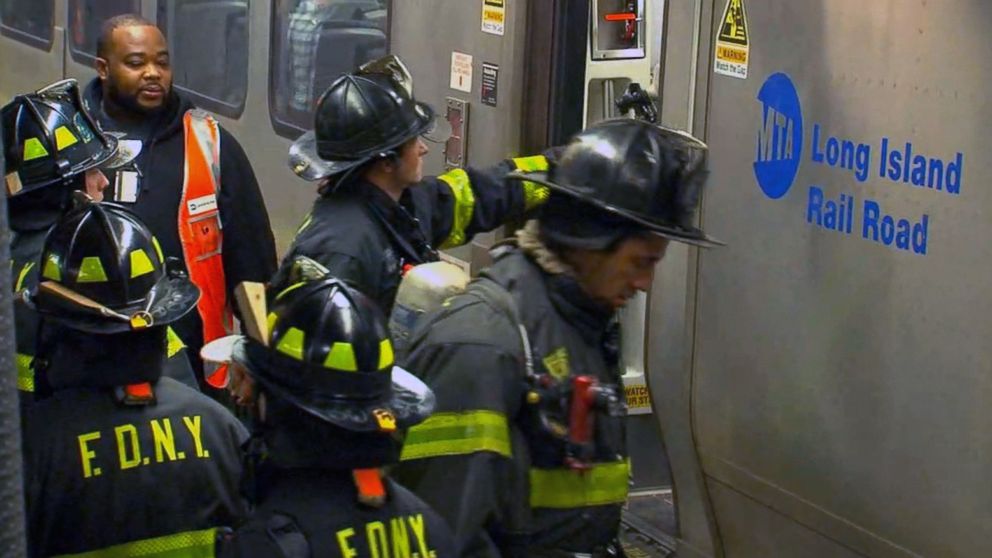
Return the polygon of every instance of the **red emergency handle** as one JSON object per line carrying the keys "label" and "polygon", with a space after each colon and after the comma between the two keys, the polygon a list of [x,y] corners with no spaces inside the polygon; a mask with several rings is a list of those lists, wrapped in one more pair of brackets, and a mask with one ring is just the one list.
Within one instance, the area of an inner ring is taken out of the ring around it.
{"label": "red emergency handle", "polygon": [[635,13],[613,13],[604,15],[606,21],[614,22],[623,21],[633,21],[637,17]]}
{"label": "red emergency handle", "polygon": [[592,376],[582,375],[573,378],[573,390],[569,418],[569,435],[571,443],[580,444],[586,444],[592,440],[592,419],[591,412],[595,396],[594,388],[597,381]]}

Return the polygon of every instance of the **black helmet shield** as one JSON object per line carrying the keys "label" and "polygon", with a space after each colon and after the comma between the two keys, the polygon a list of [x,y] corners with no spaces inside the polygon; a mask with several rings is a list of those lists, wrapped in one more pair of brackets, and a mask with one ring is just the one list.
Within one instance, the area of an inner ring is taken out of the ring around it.
{"label": "black helmet shield", "polygon": [[[557,164],[548,171],[510,173],[510,177],[547,185],[554,191],[597,208],[607,222],[618,218],[622,223],[642,228],[674,240],[705,247],[723,244],[692,225],[707,172],[705,165],[707,149],[706,144],[686,133],[631,119],[615,119],[599,122],[574,136],[563,152]],[[544,210],[554,214],[555,195]],[[582,221],[573,219],[580,226]]]}
{"label": "black helmet shield", "polygon": [[398,147],[412,138],[429,132],[435,125],[434,111],[429,105],[416,101],[412,92],[412,78],[398,57],[391,55],[362,66],[356,72],[343,75],[335,80],[318,100],[314,118],[314,129],[301,136],[290,148],[289,165],[296,174],[308,181],[314,181],[353,170],[374,159],[388,156]]}

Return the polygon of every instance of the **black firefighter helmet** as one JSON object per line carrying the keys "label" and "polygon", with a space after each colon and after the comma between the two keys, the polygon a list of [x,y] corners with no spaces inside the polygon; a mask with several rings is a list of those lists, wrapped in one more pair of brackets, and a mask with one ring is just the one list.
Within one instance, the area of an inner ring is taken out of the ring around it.
{"label": "black firefighter helmet", "polygon": [[[706,145],[688,133],[632,119],[613,119],[597,123],[576,134],[565,148],[555,166],[547,171],[511,173],[508,177],[536,182],[550,187],[566,205],[576,200],[619,225],[645,229],[670,239],[698,246],[709,247],[722,244],[693,225],[702,187],[706,177]],[[569,207],[563,223],[571,223],[575,234],[580,235],[584,222],[576,219],[573,207]],[[554,193],[543,211],[555,212],[555,198]],[[567,236],[569,231],[558,231]]]}
{"label": "black firefighter helmet", "polygon": [[393,348],[385,320],[375,303],[357,290],[334,277],[292,284],[271,298],[265,311],[267,318],[265,338],[260,341],[251,337],[231,336],[209,343],[200,351],[204,357],[217,362],[232,361],[242,364],[263,389],[317,418],[349,431],[387,433],[419,423],[433,411],[435,401],[433,393],[422,381],[395,364]]}
{"label": "black firefighter helmet", "polygon": [[412,85],[412,77],[398,57],[390,55],[366,64],[353,73],[345,74],[336,79],[319,98],[314,115],[314,129],[305,133],[292,145],[289,154],[289,165],[296,174],[308,181],[314,181],[353,170],[374,159],[388,157],[401,145],[412,138],[429,132],[434,127],[434,111],[428,104],[414,100]]}
{"label": "black firefighter helmet", "polygon": [[70,79],[57,82],[30,94],[19,95],[1,109],[2,127],[5,162],[5,183],[8,195],[13,196],[55,184],[68,184],[70,180],[94,168],[115,168],[125,164],[135,157],[139,148],[132,142],[125,142],[125,146],[114,136],[104,133],[84,109],[76,80]]}
{"label": "black firefighter helmet", "polygon": [[70,328],[92,333],[112,334],[169,324],[177,320],[194,308],[199,298],[199,290],[173,262],[167,265],[159,244],[148,228],[129,210],[111,203],[99,203],[83,200],[59,221],[48,234],[41,256],[39,284],[28,296],[28,300],[47,318]]}

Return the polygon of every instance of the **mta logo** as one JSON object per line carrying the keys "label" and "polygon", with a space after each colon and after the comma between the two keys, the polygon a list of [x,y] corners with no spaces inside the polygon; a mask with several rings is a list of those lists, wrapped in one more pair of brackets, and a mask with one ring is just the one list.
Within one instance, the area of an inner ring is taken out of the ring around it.
{"label": "mta logo", "polygon": [[802,111],[797,92],[789,76],[783,73],[775,73],[768,77],[758,92],[757,99],[763,105],[761,126],[758,130],[756,152],[753,166],[756,180],[764,193],[771,199],[778,199],[785,195],[792,185],[797,174],[802,153],[803,131]]}

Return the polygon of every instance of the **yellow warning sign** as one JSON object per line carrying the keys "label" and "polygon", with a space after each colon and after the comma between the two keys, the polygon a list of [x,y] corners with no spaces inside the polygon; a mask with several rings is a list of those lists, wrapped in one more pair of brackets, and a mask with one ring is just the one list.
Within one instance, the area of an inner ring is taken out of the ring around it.
{"label": "yellow warning sign", "polygon": [[482,32],[503,36],[505,31],[506,0],[483,0],[482,21]]}
{"label": "yellow warning sign", "polygon": [[715,51],[714,72],[746,80],[747,75],[749,52],[749,35],[744,0],[728,0],[719,24],[719,28],[716,40]]}
{"label": "yellow warning sign", "polygon": [[631,378],[624,377],[624,389],[628,415],[644,414],[648,414],[652,412],[650,395],[643,375]]}

